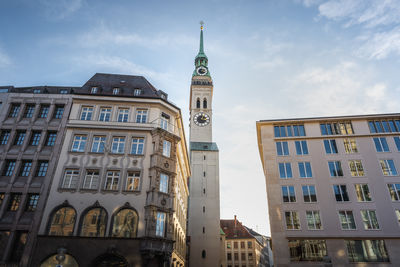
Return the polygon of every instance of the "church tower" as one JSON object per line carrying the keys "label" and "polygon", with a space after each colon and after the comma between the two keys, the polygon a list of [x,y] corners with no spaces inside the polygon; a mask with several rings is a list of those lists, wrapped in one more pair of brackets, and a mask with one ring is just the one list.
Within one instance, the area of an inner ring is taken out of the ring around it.
{"label": "church tower", "polygon": [[190,238],[190,267],[216,266],[220,266],[220,209],[219,186],[219,151],[216,143],[212,142],[212,127],[213,123],[212,112],[213,82],[208,67],[208,59],[204,52],[203,37],[203,25],[201,22],[200,41],[200,46],[199,51],[195,59],[195,69],[192,75],[190,97],[190,158],[192,174],[189,183],[189,219],[188,230]]}

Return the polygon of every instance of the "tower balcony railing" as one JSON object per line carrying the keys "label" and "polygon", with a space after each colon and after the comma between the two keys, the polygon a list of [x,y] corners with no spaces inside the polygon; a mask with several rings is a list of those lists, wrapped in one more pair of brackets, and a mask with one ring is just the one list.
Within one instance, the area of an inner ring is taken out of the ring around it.
{"label": "tower balcony railing", "polygon": [[163,117],[160,117],[150,122],[155,128],[160,128],[169,132],[175,135],[179,136],[179,130],[177,126],[169,122],[169,120],[168,120]]}

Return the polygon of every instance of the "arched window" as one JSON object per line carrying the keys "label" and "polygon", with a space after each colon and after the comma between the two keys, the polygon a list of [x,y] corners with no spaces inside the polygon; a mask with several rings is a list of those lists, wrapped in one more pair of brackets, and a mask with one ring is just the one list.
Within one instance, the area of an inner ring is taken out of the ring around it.
{"label": "arched window", "polygon": [[196,102],[196,108],[200,108],[200,99],[198,98]]}
{"label": "arched window", "polygon": [[133,209],[127,208],[123,209],[122,209],[115,214],[112,221],[112,237],[133,238],[137,236],[138,216],[137,214]]}
{"label": "arched window", "polygon": [[84,216],[81,222],[81,225],[80,236],[99,237],[103,237],[105,234],[106,225],[107,221],[107,214],[104,208],[98,207],[100,208],[93,208],[88,210]]}
{"label": "arched window", "polygon": [[[49,257],[41,263],[40,267],[48,267],[61,266],[60,264],[59,266],[59,262],[56,258],[57,254],[56,254]],[[74,257],[68,254],[65,254],[65,258],[62,262],[62,266],[64,267],[77,267],[79,266]]]}
{"label": "arched window", "polygon": [[207,100],[208,99],[204,98],[203,103],[203,108],[207,108]]}
{"label": "arched window", "polygon": [[202,250],[202,258],[206,258],[206,251],[204,250]]}
{"label": "arched window", "polygon": [[53,213],[52,218],[51,216],[48,231],[49,236],[50,235],[61,236],[72,236],[74,229],[75,222],[76,216],[76,211],[71,207],[61,207]]}

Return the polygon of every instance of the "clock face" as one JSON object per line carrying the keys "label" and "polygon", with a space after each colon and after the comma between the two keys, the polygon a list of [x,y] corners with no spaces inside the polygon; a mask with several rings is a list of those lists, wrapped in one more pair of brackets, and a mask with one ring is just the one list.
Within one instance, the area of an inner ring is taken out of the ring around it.
{"label": "clock face", "polygon": [[210,116],[208,114],[201,112],[196,114],[195,114],[193,119],[195,124],[199,126],[205,126],[209,124],[210,120]]}
{"label": "clock face", "polygon": [[201,66],[199,67],[198,67],[196,71],[198,72],[196,73],[202,76],[207,74],[207,69],[205,67]]}

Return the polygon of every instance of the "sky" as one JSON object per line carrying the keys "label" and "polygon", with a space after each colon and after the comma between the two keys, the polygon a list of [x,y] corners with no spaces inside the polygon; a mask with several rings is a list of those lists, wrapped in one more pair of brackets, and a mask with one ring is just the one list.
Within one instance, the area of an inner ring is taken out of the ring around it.
{"label": "sky", "polygon": [[400,0],[206,0],[200,1],[112,0],[0,0],[0,85],[29,86],[44,85],[81,86],[96,72],[145,76],[156,88],[169,93],[169,99],[181,108],[188,135],[190,80],[199,46],[200,20],[205,21],[204,38],[205,51],[209,60],[209,68],[214,84],[213,113],[213,138],[220,148],[220,175],[221,219],[233,219],[235,214],[242,223],[263,234],[270,235],[265,182],[258,151],[255,125],[258,120],[271,119],[399,112],[400,100]]}

